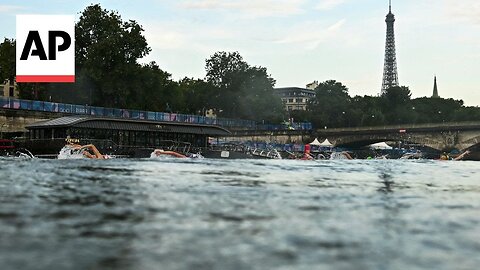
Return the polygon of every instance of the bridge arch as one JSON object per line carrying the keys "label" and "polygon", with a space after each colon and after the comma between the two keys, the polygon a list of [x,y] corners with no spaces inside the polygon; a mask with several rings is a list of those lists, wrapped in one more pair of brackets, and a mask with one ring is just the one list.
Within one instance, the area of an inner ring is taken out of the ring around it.
{"label": "bridge arch", "polygon": [[337,147],[356,148],[360,148],[365,147],[372,144],[382,142],[399,142],[402,144],[413,144],[420,145],[423,147],[430,148],[433,150],[437,150],[439,151],[444,150],[442,146],[444,142],[440,140],[436,139],[417,136],[412,134],[403,136],[393,135],[383,135],[371,136],[339,137],[335,139],[332,139],[332,143]]}
{"label": "bridge arch", "polygon": [[442,151],[446,151],[455,149],[462,151],[473,148],[479,147],[480,141],[480,122],[465,122],[463,123],[451,123],[431,124],[396,126],[370,127],[331,129],[317,130],[316,134],[318,138],[328,138],[335,146],[356,147],[366,146],[373,143],[387,141],[396,141],[407,142],[423,146]]}

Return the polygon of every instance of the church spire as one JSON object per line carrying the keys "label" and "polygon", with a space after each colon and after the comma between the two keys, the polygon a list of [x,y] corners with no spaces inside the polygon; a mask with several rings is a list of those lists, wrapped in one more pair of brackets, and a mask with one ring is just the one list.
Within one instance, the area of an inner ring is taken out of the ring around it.
{"label": "church spire", "polygon": [[434,78],[434,86],[432,98],[440,98],[440,97],[438,93],[437,83],[436,76]]}

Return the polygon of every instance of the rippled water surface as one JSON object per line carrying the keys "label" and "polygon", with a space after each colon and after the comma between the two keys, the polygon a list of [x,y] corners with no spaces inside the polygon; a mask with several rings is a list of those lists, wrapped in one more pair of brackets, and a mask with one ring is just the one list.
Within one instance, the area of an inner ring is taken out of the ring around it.
{"label": "rippled water surface", "polygon": [[478,269],[480,262],[480,162],[458,162],[378,160],[366,161],[321,161],[195,160],[26,160],[0,159],[0,266],[1,270],[18,269],[331,269]]}

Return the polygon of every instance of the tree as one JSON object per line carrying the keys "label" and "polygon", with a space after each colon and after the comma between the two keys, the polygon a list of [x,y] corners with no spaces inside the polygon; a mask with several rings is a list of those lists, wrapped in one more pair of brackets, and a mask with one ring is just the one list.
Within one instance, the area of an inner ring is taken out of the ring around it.
{"label": "tree", "polygon": [[462,107],[455,110],[455,111],[451,116],[451,121],[480,121],[480,108],[476,107]]}
{"label": "tree", "polygon": [[144,30],[137,22],[130,20],[125,22],[117,12],[103,9],[97,4],[86,7],[81,14],[80,19],[76,26],[76,64],[77,72],[81,75],[79,79],[89,81],[88,85],[93,88],[92,99],[91,103],[104,106],[128,107],[129,100],[126,99],[135,94],[136,89],[135,85],[131,83],[133,76],[137,73],[140,66],[136,61],[146,55],[151,51],[142,33]]}
{"label": "tree", "polygon": [[281,121],[283,119],[284,107],[280,97],[275,94],[274,91],[275,80],[268,75],[266,68],[260,67],[250,67],[242,74],[244,77],[240,90],[243,95],[239,98],[238,103],[242,118],[260,121],[277,122]]}
{"label": "tree", "polygon": [[348,88],[341,83],[334,80],[329,80],[319,84],[319,85],[315,90],[316,94],[315,98],[311,100],[307,108],[312,114],[312,120],[316,127],[321,127],[325,126],[330,127],[341,127],[348,126],[351,115],[351,99],[348,93]]}
{"label": "tree", "polygon": [[40,100],[47,101],[48,99],[48,95],[46,90],[47,88],[47,84],[43,83],[18,83],[17,86],[19,92],[19,96],[21,99],[34,100]]}
{"label": "tree", "polygon": [[216,108],[215,97],[218,95],[219,89],[210,83],[200,79],[184,78],[178,82],[178,91],[183,94],[184,98],[185,113],[203,115],[205,115],[206,110]]}
{"label": "tree", "polygon": [[463,106],[463,101],[458,101],[451,99],[433,98],[429,98],[425,97],[423,98],[419,98],[412,100],[411,106],[415,111],[417,115],[417,123],[435,123],[451,121],[465,121],[470,119],[467,115],[462,115],[465,117],[458,117],[463,114],[459,113]]}
{"label": "tree", "polygon": [[206,60],[206,80],[210,83],[219,88],[224,89],[231,89],[237,85],[238,81],[238,74],[246,72],[249,66],[243,59],[239,52],[217,52]]}
{"label": "tree", "polygon": [[387,89],[382,95],[382,96],[387,102],[389,106],[394,106],[403,105],[409,102],[411,98],[411,92],[408,87],[404,86],[395,86]]}
{"label": "tree", "polygon": [[382,110],[382,105],[381,98],[377,97],[369,96],[357,96],[352,99],[352,126],[377,126],[384,125],[386,120],[384,113]]}
{"label": "tree", "polygon": [[404,86],[395,86],[387,89],[382,95],[383,107],[383,111],[388,124],[398,124],[409,123],[414,122],[416,117],[411,105],[411,93],[408,87]]}
{"label": "tree", "polygon": [[16,43],[14,39],[5,38],[3,42],[0,45],[0,81],[2,82],[8,79],[13,84],[16,71],[15,73],[15,43]]}
{"label": "tree", "polygon": [[213,100],[212,104],[221,116],[248,119],[262,121],[279,121],[283,116],[283,106],[280,97],[276,96],[273,88],[275,84],[275,80],[269,75],[266,68],[251,66],[243,60],[242,56],[237,52],[230,53],[224,52],[218,52],[206,60],[206,81],[218,89],[215,95],[211,97]]}
{"label": "tree", "polygon": [[129,107],[137,109],[157,111],[167,111],[167,107],[174,108],[175,111],[183,111],[184,107],[183,95],[179,90],[177,85],[178,84],[171,80],[171,74],[160,69],[160,68],[156,62],[151,62],[148,64],[142,65],[135,74],[132,74],[132,84],[136,85],[135,90],[130,92],[129,101]]}

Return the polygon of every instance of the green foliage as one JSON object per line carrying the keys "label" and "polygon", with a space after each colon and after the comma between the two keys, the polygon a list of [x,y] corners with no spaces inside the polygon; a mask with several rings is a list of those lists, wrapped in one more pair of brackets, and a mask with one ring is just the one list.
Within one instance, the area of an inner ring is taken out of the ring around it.
{"label": "green foliage", "polygon": [[91,103],[105,106],[128,107],[132,105],[128,99],[134,95],[131,91],[135,91],[137,88],[132,77],[142,70],[137,60],[147,55],[151,51],[143,34],[143,28],[134,21],[123,21],[120,15],[116,12],[103,9],[97,4],[86,7],[81,14],[79,22],[76,25],[76,61],[77,69],[82,75],[80,78],[89,82],[88,87],[94,89],[91,98]]}
{"label": "green foliage", "polygon": [[212,104],[220,116],[255,120],[262,121],[262,120],[274,122],[280,121],[283,117],[284,110],[281,100],[274,92],[275,81],[267,72],[267,68],[261,67],[251,66],[243,60],[242,56],[237,52],[230,53],[224,52],[218,52],[206,60],[206,81],[217,88],[215,94],[210,97],[213,99]]}
{"label": "green foliage", "polygon": [[352,98],[352,102],[350,114],[352,119],[349,126],[369,126],[384,125],[386,122],[385,116],[382,110],[382,99],[377,97],[367,96],[357,96]]}
{"label": "green foliage", "polygon": [[301,115],[303,121],[312,121],[317,128],[321,128],[325,126],[333,128],[338,127],[375,126],[405,124],[438,123],[456,121],[480,121],[480,109],[477,107],[463,107],[463,101],[450,99],[434,98],[423,98],[411,99],[411,93],[408,87],[393,87],[389,89],[382,95],[377,97],[373,96],[356,96],[352,98],[348,94],[348,89],[340,83],[335,81],[327,81],[320,84],[316,89],[317,97],[311,101],[308,107],[308,111]]}
{"label": "green foliage", "polygon": [[136,70],[136,72],[131,75],[132,84],[136,86],[133,90],[129,92],[128,101],[128,108],[157,111],[166,111],[167,107],[167,104],[171,104],[176,110],[180,110],[183,96],[178,92],[178,88],[176,87],[176,83],[171,80],[171,74],[168,73],[160,69],[160,67],[154,62],[142,66]]}
{"label": "green foliage", "polygon": [[347,126],[351,115],[349,112],[351,107],[351,100],[348,94],[348,88],[339,82],[331,80],[323,82],[315,89],[316,93],[316,97],[309,102],[308,110],[312,112],[312,122],[317,126],[321,127],[325,126],[329,127],[342,126]]}
{"label": "green foliage", "polygon": [[18,89],[20,98],[24,99],[35,100],[41,100],[45,101],[48,100],[48,96],[46,90],[46,84],[34,83],[20,83],[17,85]]}
{"label": "green foliage", "polygon": [[402,86],[396,86],[388,89],[382,94],[381,99],[381,103],[383,106],[382,110],[384,114],[387,123],[392,124],[398,124],[407,123],[415,118],[414,112],[410,104],[411,98],[411,93],[408,87]]}
{"label": "green foliage", "polygon": [[3,42],[0,45],[0,83],[8,79],[11,82],[13,82],[15,74],[15,40],[11,39],[5,38]]}
{"label": "green foliage", "polygon": [[478,107],[463,107],[454,111],[454,112],[451,116],[450,121],[456,121],[454,122],[465,121],[479,121],[480,119],[480,108]]}
{"label": "green foliage", "polygon": [[205,111],[216,107],[219,102],[215,102],[218,98],[218,89],[210,83],[200,79],[185,78],[179,81],[178,86],[179,92],[183,94],[184,98],[184,112],[191,114],[205,115]]}
{"label": "green foliage", "polygon": [[408,103],[410,101],[411,97],[411,93],[408,87],[402,86],[396,86],[388,89],[382,94],[382,98],[384,98],[388,106],[393,106],[404,105]]}
{"label": "green foliage", "polygon": [[[457,101],[452,99],[432,98],[419,98],[412,101],[411,105],[417,116],[416,123],[446,122],[453,121],[457,121],[454,116],[458,111],[457,115],[461,115],[463,110],[463,101]],[[458,121],[463,121],[468,120],[468,118],[463,118],[466,120],[462,120],[462,118],[458,118]]]}
{"label": "green foliage", "polygon": [[239,84],[239,80],[241,80],[238,75],[246,72],[250,68],[248,64],[244,61],[242,56],[237,52],[233,52],[229,53],[225,52],[217,52],[206,60],[206,80],[210,83],[216,87],[223,89],[231,89]]}

